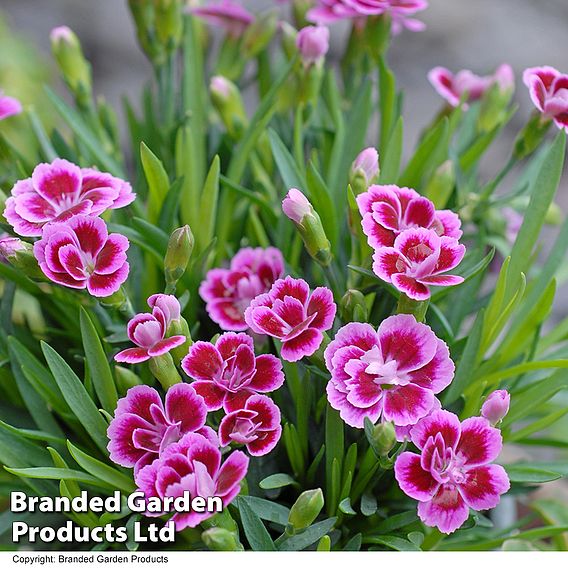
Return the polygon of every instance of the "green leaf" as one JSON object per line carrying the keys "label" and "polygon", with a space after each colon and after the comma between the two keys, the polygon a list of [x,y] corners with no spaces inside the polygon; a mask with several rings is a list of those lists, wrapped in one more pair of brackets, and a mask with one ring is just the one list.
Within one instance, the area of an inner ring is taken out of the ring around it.
{"label": "green leaf", "polygon": [[237,502],[245,534],[252,550],[259,551],[275,551],[276,548],[266,528],[258,516],[249,505],[246,501],[239,498]]}
{"label": "green leaf", "polygon": [[312,162],[310,162],[307,171],[307,184],[310,199],[314,207],[320,216],[324,230],[332,245],[336,245],[338,241],[338,233],[340,226],[337,220],[337,209],[330,190]]}
{"label": "green leaf", "polygon": [[284,526],[288,525],[288,519],[290,511],[288,508],[278,503],[257,497],[253,496],[239,496],[237,500],[245,500],[250,507],[259,518],[271,522]]}
{"label": "green leaf", "polygon": [[118,177],[124,177],[124,172],[120,164],[112,157],[105,152],[101,143],[98,137],[94,135],[79,113],[47,86],[45,88],[47,95],[54,107],[85,146],[98,162],[103,169]]}
{"label": "green leaf", "polygon": [[412,524],[419,520],[415,511],[406,511],[391,516],[378,524],[374,530],[375,531],[381,534],[392,532]]}
{"label": "green leaf", "polygon": [[381,157],[379,179],[381,184],[394,184],[398,180],[403,148],[403,136],[404,132],[403,117],[399,116],[391,135],[387,146]]}
{"label": "green leaf", "polygon": [[463,353],[457,365],[454,379],[446,391],[443,399],[444,405],[448,405],[456,401],[470,383],[477,369],[478,355],[482,337],[482,333],[484,325],[484,310],[481,310],[478,314],[467,340]]}
{"label": "green leaf", "polygon": [[327,482],[326,489],[326,502],[328,510],[330,513],[337,504],[330,496],[334,495],[339,498],[341,479],[333,480],[332,475],[333,463],[336,462],[341,469],[344,453],[344,424],[337,411],[328,404],[326,412],[325,432],[326,462],[326,478]]}
{"label": "green leaf", "polygon": [[563,168],[565,152],[566,137],[564,132],[560,132],[547,154],[533,184],[530,201],[522,224],[512,249],[505,298],[506,302],[511,298],[516,288],[517,279],[522,272],[527,273],[532,251],[540,233],[547,212],[557,190]]}
{"label": "green leaf", "polygon": [[305,191],[307,186],[306,178],[300,170],[298,165],[275,130],[270,129],[268,133],[272,152],[280,175],[284,183],[285,189],[296,188]]}
{"label": "green leaf", "polygon": [[83,307],[81,307],[80,316],[81,335],[87,363],[90,371],[95,391],[102,406],[107,412],[113,413],[117,404],[118,396],[111,369],[97,331],[89,316]]}
{"label": "green leaf", "polygon": [[202,191],[199,208],[199,220],[196,233],[198,245],[198,250],[203,250],[214,237],[219,193],[220,158],[216,155],[213,160]]}
{"label": "green leaf", "polygon": [[141,142],[140,149],[140,153],[141,161],[148,187],[149,193],[149,197],[147,207],[148,211],[147,215],[150,222],[155,223],[157,220],[170,185],[169,179],[165,169],[162,163],[159,159],[148,147],[144,142]]}
{"label": "green leaf", "polygon": [[360,551],[362,542],[362,535],[361,533],[357,533],[347,542],[343,548],[343,551]]}
{"label": "green leaf", "polygon": [[385,154],[388,148],[387,144],[391,139],[391,134],[396,118],[396,82],[394,74],[388,67],[384,58],[382,56],[379,61],[379,98],[380,120],[380,150],[381,154]]}
{"label": "green leaf", "polygon": [[106,489],[114,489],[114,487],[100,480],[95,477],[83,472],[64,468],[52,467],[9,468],[5,467],[7,471],[20,477],[39,479],[47,479],[70,480],[85,483],[96,487],[100,487]]}
{"label": "green leaf", "polygon": [[81,450],[68,441],[67,444],[70,454],[81,467],[94,476],[125,493],[132,493],[136,487],[132,479],[128,476],[118,471],[113,467],[94,458]]}
{"label": "green leaf", "polygon": [[298,485],[297,481],[290,476],[286,474],[282,473],[278,473],[269,476],[260,481],[259,484],[260,488],[266,490],[275,489],[292,485]]}
{"label": "green leaf", "polygon": [[41,342],[42,350],[52,374],[60,389],[65,400],[98,447],[106,456],[108,439],[106,433],[107,425],[79,379],[62,357],[50,346],[46,342]]}
{"label": "green leaf", "polygon": [[422,549],[410,541],[396,536],[386,535],[381,536],[364,537],[364,542],[375,544],[381,544],[389,548],[399,551],[419,551]]}
{"label": "green leaf", "polygon": [[332,530],[336,521],[336,516],[311,525],[302,532],[280,542],[278,546],[278,550],[283,551],[296,551],[303,550],[318,541]]}
{"label": "green leaf", "polygon": [[530,464],[511,464],[504,466],[511,482],[522,483],[543,483],[553,481],[562,477],[561,473],[535,467]]}
{"label": "green leaf", "polygon": [[546,429],[566,415],[568,412],[568,408],[564,408],[545,416],[541,420],[537,420],[526,426],[512,433],[504,433],[503,435],[505,442],[510,442],[521,441],[531,435]]}
{"label": "green leaf", "polygon": [[340,502],[338,507],[341,512],[347,515],[353,516],[357,514],[355,510],[353,508],[349,497],[346,497]]}

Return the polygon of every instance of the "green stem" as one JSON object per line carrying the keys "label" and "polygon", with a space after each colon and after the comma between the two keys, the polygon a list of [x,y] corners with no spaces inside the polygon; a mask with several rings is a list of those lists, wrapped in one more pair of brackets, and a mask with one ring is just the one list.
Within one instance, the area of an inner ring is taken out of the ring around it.
{"label": "green stem", "polygon": [[414,300],[402,293],[397,304],[396,314],[413,314],[418,322],[424,322],[429,303],[429,300],[420,301]]}
{"label": "green stem", "polygon": [[303,171],[304,165],[303,133],[303,125],[304,103],[300,102],[295,112],[294,127],[294,143],[293,147],[294,153],[294,157],[299,168]]}

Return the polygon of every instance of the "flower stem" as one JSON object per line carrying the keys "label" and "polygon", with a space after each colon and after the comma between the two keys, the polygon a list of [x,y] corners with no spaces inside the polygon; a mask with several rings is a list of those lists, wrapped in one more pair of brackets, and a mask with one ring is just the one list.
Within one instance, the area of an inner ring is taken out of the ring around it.
{"label": "flower stem", "polygon": [[160,356],[154,357],[149,360],[149,368],[152,373],[166,391],[175,384],[182,382],[182,380],[175,366],[170,353],[165,354]]}

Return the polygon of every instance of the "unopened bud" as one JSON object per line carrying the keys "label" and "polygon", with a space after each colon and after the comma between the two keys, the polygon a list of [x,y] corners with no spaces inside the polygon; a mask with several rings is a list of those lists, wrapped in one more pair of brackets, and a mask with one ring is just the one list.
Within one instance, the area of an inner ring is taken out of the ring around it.
{"label": "unopened bud", "polygon": [[376,454],[381,457],[385,457],[395,445],[397,441],[395,428],[393,422],[382,422],[373,426],[369,421],[365,421],[365,432],[370,445]]}
{"label": "unopened bud", "polygon": [[121,394],[126,394],[129,388],[139,385],[143,383],[139,376],[129,369],[116,365],[115,368],[116,383],[118,389]]}
{"label": "unopened bud", "polygon": [[203,532],[201,537],[206,546],[211,550],[216,551],[240,551],[244,550],[235,533],[226,529],[219,527],[213,527]]}
{"label": "unopened bud", "polygon": [[321,511],[324,505],[324,498],[322,490],[320,488],[312,490],[304,491],[292,506],[288,518],[288,522],[294,531],[305,529],[313,523]]}
{"label": "unopened bud", "polygon": [[344,322],[366,322],[368,318],[368,308],[363,294],[359,290],[351,289],[345,293],[340,302],[340,313],[341,317]]}
{"label": "unopened bud", "polygon": [[29,277],[36,279],[45,279],[43,274],[33,253],[33,246],[16,237],[5,237],[0,240],[0,258]]}
{"label": "unopened bud", "polygon": [[172,53],[178,46],[181,39],[183,28],[183,21],[181,13],[182,9],[182,4],[180,0],[154,0],[155,20],[155,25],[158,39],[167,52]]}
{"label": "unopened bud", "polygon": [[194,246],[194,237],[188,224],[173,231],[170,237],[164,261],[164,267],[166,283],[168,291],[173,291],[177,283],[186,271]]}
{"label": "unopened bud", "polygon": [[243,36],[243,50],[246,58],[251,58],[255,57],[266,48],[271,41],[277,29],[278,23],[278,15],[274,10],[260,15],[251,25],[250,23]]}
{"label": "unopened bud", "polygon": [[230,136],[236,139],[240,137],[248,124],[248,120],[241,94],[237,86],[231,81],[225,77],[218,75],[211,78],[210,87],[210,92],[212,101],[222,120]]}
{"label": "unopened bud", "polygon": [[496,425],[505,417],[508,412],[510,403],[510,395],[506,390],[502,389],[503,390],[496,390],[489,395],[483,404],[481,410],[481,415],[489,421],[492,425]]}
{"label": "unopened bud", "polygon": [[50,34],[51,45],[53,54],[64,79],[79,103],[86,104],[90,98],[92,93],[92,84],[91,67],[89,63],[85,58],[78,38],[72,30],[66,26],[61,26],[53,29]]}
{"label": "unopened bud", "polygon": [[316,64],[322,61],[329,49],[329,29],[324,26],[308,26],[301,29],[298,33],[296,39],[296,45],[301,57],[304,66],[308,66]]}
{"label": "unopened bud", "polygon": [[374,147],[368,147],[358,154],[351,167],[349,182],[356,196],[367,190],[369,186],[377,181],[380,173],[379,164],[379,155],[377,151]]}
{"label": "unopened bud", "polygon": [[295,224],[303,240],[308,253],[319,263],[323,266],[328,266],[331,261],[331,247],[326,235],[319,216],[303,193],[297,189],[291,188],[282,203],[282,207],[283,211]]}
{"label": "unopened bud", "polygon": [[164,47],[161,42],[155,41],[155,34],[154,23],[155,17],[153,4],[148,0],[128,0],[129,8],[135,24],[139,44],[146,55],[155,63],[161,63],[164,59]]}

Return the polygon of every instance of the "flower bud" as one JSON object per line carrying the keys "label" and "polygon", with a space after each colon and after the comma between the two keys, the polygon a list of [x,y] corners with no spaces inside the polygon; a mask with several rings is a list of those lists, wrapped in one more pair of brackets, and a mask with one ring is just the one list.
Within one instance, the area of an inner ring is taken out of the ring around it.
{"label": "flower bud", "polygon": [[357,195],[367,190],[369,186],[377,181],[380,173],[379,164],[379,156],[377,150],[371,146],[359,153],[351,167],[350,178],[349,182],[356,196]]}
{"label": "flower bud", "polygon": [[294,531],[302,530],[310,526],[320,513],[324,505],[324,498],[322,490],[320,488],[306,491],[301,494],[291,508],[288,519],[288,522]]}
{"label": "flower bud", "polygon": [[486,399],[481,408],[481,415],[489,421],[492,425],[496,425],[505,417],[508,412],[510,403],[510,395],[507,391],[502,389],[503,390],[497,390],[491,393]]}
{"label": "flower bud", "polygon": [[155,20],[155,25],[158,39],[167,52],[171,53],[177,48],[180,42],[183,29],[183,20],[181,14],[182,5],[180,0],[154,0]]}
{"label": "flower bud", "polygon": [[52,52],[65,81],[79,103],[83,104],[87,104],[92,94],[92,85],[91,66],[84,56],[79,40],[72,30],[66,26],[61,26],[53,29],[50,34]]}
{"label": "flower bud", "polygon": [[139,376],[131,370],[121,366],[116,365],[115,368],[115,373],[117,388],[121,394],[125,395],[128,390],[132,387],[139,385],[143,383]]}
{"label": "flower bud", "polygon": [[329,49],[329,29],[324,26],[308,26],[301,29],[298,33],[296,39],[296,45],[300,54],[303,63],[305,67],[318,63],[322,61]]}
{"label": "flower bud", "polygon": [[30,278],[46,280],[33,253],[33,246],[16,237],[5,237],[0,240],[0,260],[3,260],[22,272]]}
{"label": "flower bud", "polygon": [[240,551],[244,550],[235,533],[224,528],[218,527],[212,527],[202,533],[201,537],[206,546],[211,550],[216,551]]}
{"label": "flower bud", "polygon": [[243,36],[243,50],[246,58],[251,58],[255,57],[266,48],[272,39],[277,29],[278,23],[278,15],[274,10],[261,15],[251,24],[247,28]]}
{"label": "flower bud", "polygon": [[340,313],[341,317],[344,322],[366,322],[368,318],[368,308],[363,294],[358,290],[350,289],[345,293],[340,302]]}
{"label": "flower bud", "polygon": [[222,120],[230,136],[235,139],[240,138],[248,123],[248,119],[240,91],[236,85],[228,79],[219,75],[217,75],[211,78],[210,87],[210,92],[212,101]]}
{"label": "flower bud", "polygon": [[381,457],[385,457],[395,445],[397,441],[395,428],[393,422],[384,422],[374,425],[367,420],[365,422],[365,432],[368,440],[372,448],[377,455]]}
{"label": "flower bud", "polygon": [[186,271],[194,246],[194,237],[188,224],[173,231],[170,237],[164,261],[164,267],[167,291],[170,292],[175,290],[176,284]]}
{"label": "flower bud", "polygon": [[291,188],[282,203],[282,207],[283,211],[295,224],[303,240],[308,253],[319,263],[323,266],[328,266],[331,261],[331,247],[326,235],[319,216],[303,193],[297,189]]}
{"label": "flower bud", "polygon": [[155,17],[153,5],[147,0],[128,0],[129,8],[136,27],[137,36],[140,46],[149,59],[155,63],[161,63],[164,58],[164,49],[162,43],[155,40],[154,21]]}

